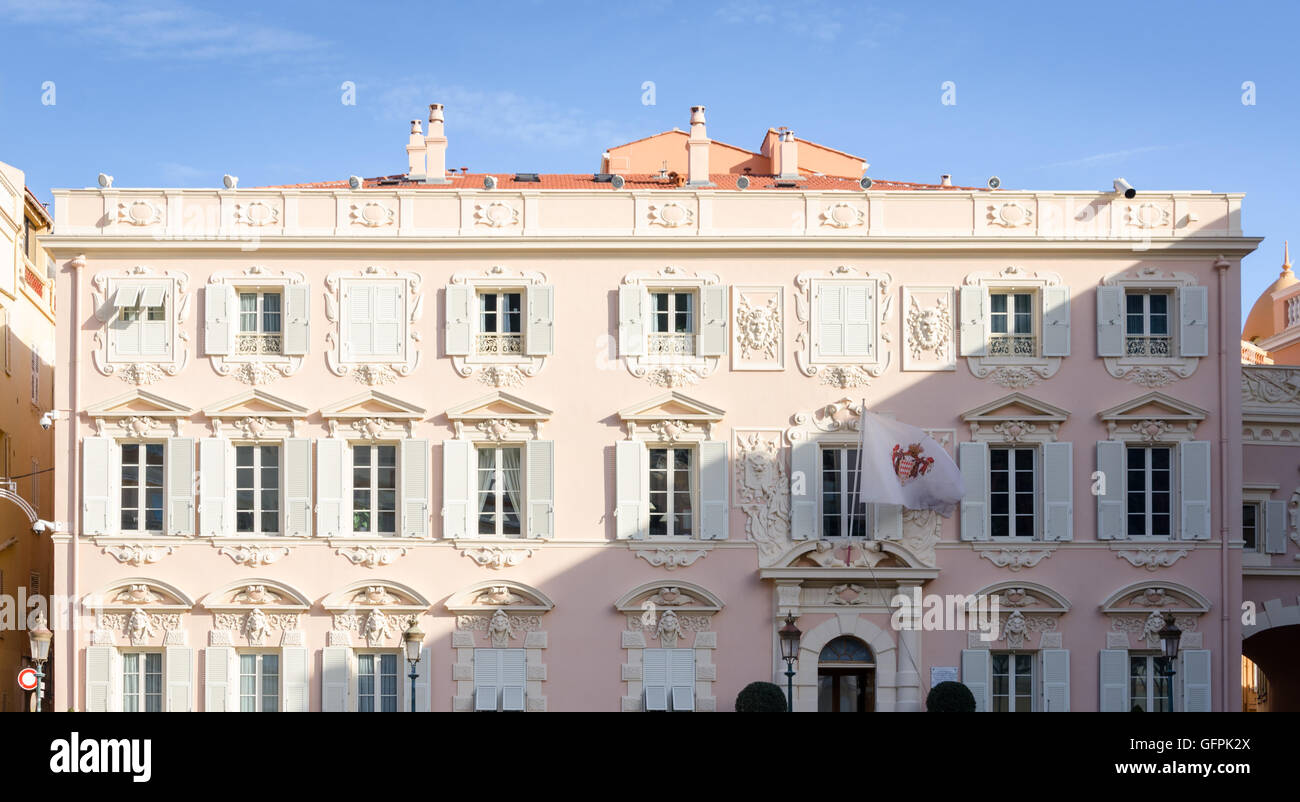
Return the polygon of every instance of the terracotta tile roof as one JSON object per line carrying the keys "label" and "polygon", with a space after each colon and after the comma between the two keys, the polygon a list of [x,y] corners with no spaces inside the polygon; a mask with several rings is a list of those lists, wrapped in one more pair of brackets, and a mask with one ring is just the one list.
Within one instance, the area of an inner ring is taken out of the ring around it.
{"label": "terracotta tile roof", "polygon": [[[614,191],[610,182],[597,182],[591,173],[569,174],[538,174],[539,182],[515,181],[515,173],[505,174],[492,174],[497,180],[497,188],[511,190],[582,190],[603,189]],[[482,189],[484,178],[490,174],[456,172],[447,174],[448,184],[431,184],[409,181],[405,174],[363,179],[363,188],[419,189],[436,191],[442,189]],[[862,191],[857,180],[832,176],[803,175],[795,182],[795,186],[777,186],[777,177],[770,175],[748,175],[751,182],[747,191],[788,189],[821,191],[828,190]],[[949,186],[934,184],[873,179],[872,191],[952,190],[956,191],[987,190],[983,187]],[[656,174],[624,174],[625,190],[673,189],[677,187],[658,178]],[[340,180],[260,187],[264,189],[299,188],[312,189],[348,189],[348,180]],[[736,190],[740,174],[711,174],[710,179],[718,189]]]}

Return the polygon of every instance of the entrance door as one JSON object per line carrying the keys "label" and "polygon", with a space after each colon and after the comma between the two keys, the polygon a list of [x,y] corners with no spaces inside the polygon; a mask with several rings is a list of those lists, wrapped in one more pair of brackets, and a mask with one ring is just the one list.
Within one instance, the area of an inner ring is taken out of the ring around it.
{"label": "entrance door", "polygon": [[875,671],[874,658],[868,646],[860,640],[847,636],[843,636],[830,642],[822,651],[819,658],[818,677],[818,712],[870,712],[874,710],[874,687]]}

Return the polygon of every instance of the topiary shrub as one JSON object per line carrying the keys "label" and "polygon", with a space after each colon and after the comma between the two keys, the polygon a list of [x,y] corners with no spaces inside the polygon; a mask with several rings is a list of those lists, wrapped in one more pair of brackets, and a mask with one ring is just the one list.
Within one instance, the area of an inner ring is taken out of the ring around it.
{"label": "topiary shrub", "polygon": [[926,705],[927,712],[976,712],[976,701],[970,689],[962,683],[951,681],[944,681],[933,687],[927,696]]}
{"label": "topiary shrub", "polygon": [[785,694],[779,686],[770,682],[755,681],[745,686],[736,698],[735,708],[736,712],[787,712],[787,702]]}

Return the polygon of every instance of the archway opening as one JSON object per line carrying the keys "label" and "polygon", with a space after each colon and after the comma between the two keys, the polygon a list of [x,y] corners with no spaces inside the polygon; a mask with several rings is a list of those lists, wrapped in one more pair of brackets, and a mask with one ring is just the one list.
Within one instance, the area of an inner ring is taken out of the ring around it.
{"label": "archway opening", "polygon": [[872,712],[875,707],[875,658],[867,644],[855,637],[841,636],[830,641],[820,652],[818,664],[818,712]]}

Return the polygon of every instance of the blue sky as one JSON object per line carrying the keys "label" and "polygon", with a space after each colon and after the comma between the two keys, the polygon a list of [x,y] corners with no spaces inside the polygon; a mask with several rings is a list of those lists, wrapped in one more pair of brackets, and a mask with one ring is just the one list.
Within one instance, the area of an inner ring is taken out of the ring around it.
{"label": "blue sky", "polygon": [[[949,172],[957,183],[978,184],[997,173],[1008,188],[1101,189],[1122,175],[1138,188],[1245,191],[1244,231],[1268,238],[1243,269],[1245,306],[1277,275],[1283,239],[1300,236],[1296,189],[1300,92],[1294,36],[1300,12],[1278,3],[1070,3],[837,4],[818,0],[575,2],[416,3],[350,2],[277,3],[65,0],[0,2],[0,36],[7,54],[0,75],[0,159],[22,168],[37,195],[49,201],[49,188],[91,186],[100,170],[112,174],[120,186],[217,186],[227,171],[249,186],[404,172],[407,123],[435,99],[448,105],[449,165],[479,171],[591,172],[605,147],[686,123],[690,104],[707,104],[711,137],[755,149],[767,126],[788,125],[801,136],[866,157],[873,177],[930,182]],[[341,103],[345,80],[356,84],[356,105]],[[956,84],[956,105],[941,104],[945,81]],[[1241,103],[1245,81],[1255,84],[1255,105]],[[655,84],[655,105],[641,103],[646,80]]]}

